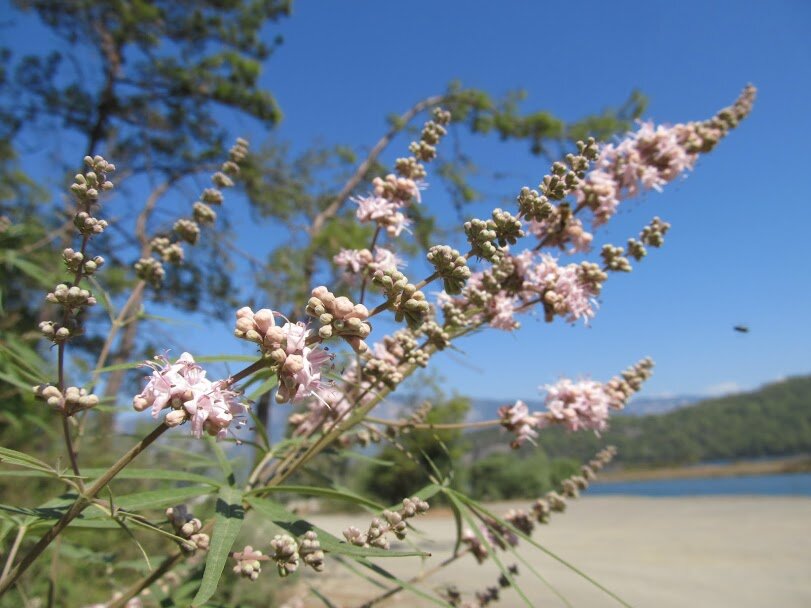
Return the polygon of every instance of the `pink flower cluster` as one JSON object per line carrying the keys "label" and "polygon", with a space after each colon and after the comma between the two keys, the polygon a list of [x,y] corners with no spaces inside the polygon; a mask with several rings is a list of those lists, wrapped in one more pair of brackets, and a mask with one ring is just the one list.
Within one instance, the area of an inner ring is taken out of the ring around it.
{"label": "pink flower cluster", "polygon": [[[459,297],[451,297],[443,292],[438,299],[438,304],[445,312],[446,316],[464,317],[468,323],[488,322],[492,327],[510,331],[520,326],[514,315],[539,303],[543,305],[547,322],[559,316],[572,324],[581,319],[587,324],[596,315],[597,301],[605,275],[598,267],[587,262],[576,264],[559,265],[556,258],[550,255],[525,251],[516,256],[506,255],[501,264],[502,268],[473,274]],[[494,273],[506,273],[509,268],[510,275],[505,279],[498,280]]]}
{"label": "pink flower cluster", "polygon": [[380,247],[375,247],[374,251],[374,255],[367,249],[356,250],[350,249],[342,249],[338,254],[333,257],[333,262],[350,274],[359,274],[368,268],[370,271],[380,270],[384,272],[391,270],[397,270],[405,265],[404,261],[392,251],[388,249]]}
{"label": "pink flower cluster", "polygon": [[695,123],[670,126],[655,126],[652,122],[641,123],[638,131],[628,134],[620,143],[604,145],[596,162],[596,168],[587,174],[582,185],[575,193],[577,203],[589,205],[594,214],[594,227],[599,226],[607,222],[616,212],[621,200],[636,196],[643,190],[653,189],[659,191],[663,186],[694,166],[698,155],[698,151],[688,151],[688,144],[694,137]]}
{"label": "pink flower cluster", "polygon": [[407,177],[400,177],[390,174],[383,178],[378,177],[373,180],[373,193],[363,197],[356,197],[352,199],[358,206],[356,213],[358,220],[362,222],[376,222],[378,226],[385,229],[390,236],[396,237],[412,223],[402,211],[413,202],[420,203],[421,199],[420,190],[425,187],[424,182],[419,182]]}
{"label": "pink flower cluster", "polygon": [[571,431],[586,430],[603,431],[607,426],[607,422],[612,401],[612,397],[603,384],[592,380],[583,380],[576,382],[564,378],[552,385],[545,385],[546,395],[545,404],[547,408],[546,424],[562,424]]}
{"label": "pink flower cluster", "polygon": [[237,311],[235,333],[237,337],[257,343],[261,351],[269,356],[278,365],[279,385],[276,395],[277,402],[298,401],[311,396],[322,399],[320,392],[328,385],[322,378],[322,372],[334,357],[321,347],[308,345],[312,332],[302,323],[291,323],[287,321],[282,325],[276,325],[275,318],[284,316],[269,309],[261,309],[255,312],[250,307],[243,307]]}
{"label": "pink flower cluster", "polygon": [[541,240],[554,235],[556,241],[548,244],[555,245],[565,248],[565,244],[571,245],[567,252],[571,254],[578,253],[586,253],[590,251],[593,239],[593,234],[585,230],[580,219],[571,216],[566,222],[564,227],[560,233],[554,231],[547,220],[539,222],[535,220],[531,220],[527,225],[527,232],[533,234]]}
{"label": "pink flower cluster", "polygon": [[[192,432],[198,439],[204,432],[224,439],[228,428],[237,416],[243,415],[246,411],[245,405],[240,402],[238,393],[228,389],[228,384],[223,381],[211,381],[207,379],[205,370],[197,364],[189,353],[184,353],[174,364],[162,356],[156,357],[156,362],[148,362],[144,365],[152,368],[153,372],[142,392],[133,398],[133,407],[139,412],[151,406],[152,415],[155,419],[163,409],[171,409],[164,421],[171,426],[176,426],[190,419]],[[237,425],[245,424],[243,420],[238,420]]]}
{"label": "pink flower cluster", "polygon": [[523,401],[519,400],[512,406],[503,406],[499,408],[498,412],[501,423],[506,429],[514,433],[516,437],[511,443],[511,447],[515,449],[519,448],[524,442],[528,441],[534,444],[534,440],[538,435],[536,429],[542,425],[542,415],[538,413],[530,413],[528,406]]}

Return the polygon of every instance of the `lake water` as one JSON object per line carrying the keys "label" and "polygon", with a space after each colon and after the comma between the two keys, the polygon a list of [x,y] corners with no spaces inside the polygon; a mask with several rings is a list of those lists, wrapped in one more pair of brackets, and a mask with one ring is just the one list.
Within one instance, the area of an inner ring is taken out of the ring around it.
{"label": "lake water", "polygon": [[807,496],[811,496],[811,472],[791,474],[756,475],[716,478],[704,478],[614,482],[595,482],[588,490],[588,495],[628,495],[660,497],[677,496],[722,495]]}

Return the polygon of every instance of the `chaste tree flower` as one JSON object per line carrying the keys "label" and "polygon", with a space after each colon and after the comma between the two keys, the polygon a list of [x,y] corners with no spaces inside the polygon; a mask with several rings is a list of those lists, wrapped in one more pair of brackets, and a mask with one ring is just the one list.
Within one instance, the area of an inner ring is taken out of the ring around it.
{"label": "chaste tree flower", "polygon": [[133,398],[133,407],[139,412],[151,407],[153,418],[157,418],[161,411],[165,409],[172,410],[165,416],[165,422],[170,426],[176,426],[190,420],[193,435],[199,438],[205,432],[210,435],[224,438],[231,423],[236,419],[239,426],[245,423],[238,418],[246,412],[246,406],[240,402],[238,393],[229,389],[226,381],[212,381],[206,378],[206,371],[197,364],[189,353],[184,352],[173,364],[164,356],[156,356],[154,362],[146,362],[145,366],[151,367],[153,371],[141,393]]}

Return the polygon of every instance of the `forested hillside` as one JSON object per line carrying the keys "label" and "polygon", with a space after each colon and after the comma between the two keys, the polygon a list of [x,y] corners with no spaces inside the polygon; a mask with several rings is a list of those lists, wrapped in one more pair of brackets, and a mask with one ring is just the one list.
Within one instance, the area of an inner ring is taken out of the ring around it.
{"label": "forested hillside", "polygon": [[[802,376],[767,385],[755,391],[707,400],[666,414],[635,417],[613,417],[610,429],[601,436],[586,432],[570,433],[557,427],[542,431],[539,443],[549,457],[570,457],[585,461],[600,447],[610,443],[620,448],[618,462],[634,465],[659,465],[688,464],[707,461],[811,453],[811,376]],[[505,441],[499,432],[491,430],[477,434],[475,441],[481,451],[486,444],[499,444]]]}

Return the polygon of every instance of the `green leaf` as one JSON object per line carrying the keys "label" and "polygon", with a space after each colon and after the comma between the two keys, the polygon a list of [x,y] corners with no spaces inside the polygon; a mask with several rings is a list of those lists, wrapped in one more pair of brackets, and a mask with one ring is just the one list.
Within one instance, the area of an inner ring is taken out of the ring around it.
{"label": "green leaf", "polygon": [[342,451],[338,453],[339,457],[358,460],[379,466],[388,467],[394,466],[395,462],[391,461],[369,456],[364,454],[352,451]]}
{"label": "green leaf", "polygon": [[0,462],[7,464],[15,465],[48,473],[56,474],[53,468],[41,461],[24,453],[6,448],[0,447]]}
{"label": "green leaf", "polygon": [[208,441],[212,448],[216,456],[218,462],[227,482],[231,486],[236,486],[236,480],[232,466],[221,446],[217,442],[215,438],[211,437],[207,437]]}
{"label": "green leaf", "polygon": [[296,537],[300,536],[311,530],[316,532],[322,549],[327,552],[362,558],[363,557],[402,557],[413,556],[428,557],[429,553],[417,551],[398,551],[388,550],[372,547],[359,547],[345,542],[326,531],[302,519],[297,515],[290,512],[277,502],[248,495],[245,500],[261,515],[270,520],[273,525],[282,531]]}
{"label": "green leaf", "polygon": [[107,366],[95,370],[95,374],[108,373],[106,372],[125,370],[130,369],[134,369],[144,364],[142,360],[137,362],[125,363]]}
{"label": "green leaf", "polygon": [[192,602],[192,606],[201,606],[214,594],[233,545],[238,535],[244,520],[244,509],[242,505],[242,492],[237,489],[223,486],[219,492],[216,505],[215,523],[206,560],[205,568],[201,584]]}
{"label": "green leaf", "polygon": [[98,295],[100,293],[102,297],[101,302],[102,306],[106,311],[111,322],[115,321],[116,313],[110,296],[106,290],[102,286],[95,277],[92,276],[88,278],[94,289],[94,295]]}
{"label": "green leaf", "polygon": [[[186,468],[208,468],[217,466],[216,460],[211,458],[206,455],[192,451],[186,447],[179,447],[170,443],[157,443],[152,446],[155,450],[167,452],[181,457]],[[179,438],[180,441],[186,438]]]}
{"label": "green leaf", "polygon": [[159,490],[148,491],[119,496],[115,498],[115,505],[118,509],[122,509],[128,511],[138,511],[153,508],[158,508],[176,505],[192,498],[193,498],[213,492],[211,486],[208,485],[204,486],[192,486]]}
{"label": "green leaf", "polygon": [[463,518],[460,506],[457,502],[451,500],[450,503],[454,517],[456,532],[456,538],[454,548],[452,554],[457,555],[461,546],[463,530]]}
{"label": "green leaf", "polygon": [[6,257],[6,261],[12,265],[17,267],[20,271],[39,282],[41,286],[46,287],[52,286],[53,280],[46,270],[24,259],[18,257],[10,252],[7,252]]}
{"label": "green leaf", "polygon": [[9,384],[13,385],[22,390],[29,392],[33,389],[30,383],[22,381],[17,378],[4,373],[0,373],[0,379]]}
{"label": "green leaf", "polygon": [[288,486],[276,486],[264,488],[260,488],[251,492],[250,495],[258,495],[268,493],[289,493],[308,496],[318,496],[369,507],[377,511],[381,511],[385,509],[384,505],[360,495],[347,491],[343,491],[336,489],[311,486],[305,486],[292,485]]}
{"label": "green leaf", "polygon": [[260,439],[261,443],[261,449],[266,453],[271,451],[271,446],[268,433],[266,427],[257,415],[252,408],[248,408],[247,411],[252,420],[255,431],[254,436]]}
{"label": "green leaf", "polygon": [[268,392],[274,388],[278,383],[278,376],[274,374],[247,396],[247,400],[254,401],[264,394]]}
{"label": "green leaf", "polygon": [[209,355],[207,356],[195,356],[195,361],[199,363],[211,363],[232,361],[237,362],[247,362],[252,363],[257,360],[257,355]]}
{"label": "green leaf", "polygon": [[[222,486],[221,482],[211,477],[183,471],[176,471],[156,469],[147,469],[125,468],[116,477],[116,479],[161,480],[174,481],[185,481],[193,483],[199,483],[211,485],[217,487]],[[107,470],[102,468],[87,468],[82,471],[83,474],[90,478],[101,476]]]}

